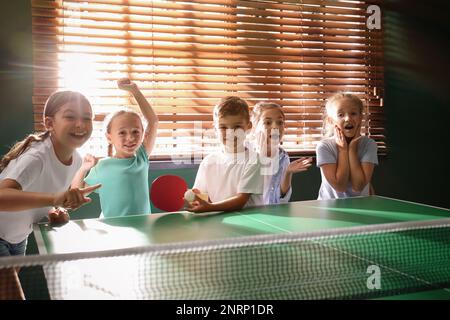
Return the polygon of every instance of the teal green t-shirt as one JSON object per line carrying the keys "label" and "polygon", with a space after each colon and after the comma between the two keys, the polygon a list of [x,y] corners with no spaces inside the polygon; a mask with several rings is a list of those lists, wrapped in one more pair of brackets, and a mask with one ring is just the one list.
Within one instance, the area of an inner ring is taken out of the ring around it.
{"label": "teal green t-shirt", "polygon": [[99,183],[103,185],[95,191],[99,194],[102,211],[105,218],[140,214],[147,214],[151,213],[149,194],[148,174],[149,162],[145,149],[141,146],[134,157],[130,158],[106,158],[99,161],[96,166],[91,169],[84,181],[89,185],[93,185]]}

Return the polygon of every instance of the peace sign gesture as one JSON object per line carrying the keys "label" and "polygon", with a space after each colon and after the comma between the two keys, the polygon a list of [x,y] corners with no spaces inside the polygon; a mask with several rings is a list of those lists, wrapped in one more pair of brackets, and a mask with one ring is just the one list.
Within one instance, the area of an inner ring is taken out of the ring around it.
{"label": "peace sign gesture", "polygon": [[84,188],[72,188],[64,192],[58,193],[54,195],[53,206],[58,207],[62,207],[68,209],[74,210],[87,203],[91,202],[92,199],[85,197],[95,190],[102,186],[100,183],[95,185]]}

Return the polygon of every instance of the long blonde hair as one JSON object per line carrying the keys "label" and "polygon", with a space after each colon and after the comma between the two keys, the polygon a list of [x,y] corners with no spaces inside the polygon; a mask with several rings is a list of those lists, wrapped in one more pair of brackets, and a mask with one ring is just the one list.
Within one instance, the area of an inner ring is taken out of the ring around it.
{"label": "long blonde hair", "polygon": [[323,118],[323,134],[325,137],[329,137],[333,136],[333,125],[331,125],[330,120],[331,116],[330,116],[333,111],[333,109],[338,101],[342,100],[347,99],[351,101],[358,107],[362,116],[364,113],[364,104],[362,100],[357,96],[353,94],[342,92],[337,92],[328,99],[325,106],[323,113],[324,117]]}
{"label": "long blonde hair", "polygon": [[[87,104],[91,106],[88,100],[85,96],[78,92],[72,91],[57,91],[52,94],[47,100],[44,107],[43,120],[47,117],[53,117],[58,111],[62,106],[68,103]],[[37,132],[29,135],[24,139],[16,143],[9,151],[0,161],[0,173],[4,170],[11,161],[17,158],[27,150],[33,142],[41,142],[48,138],[51,133],[47,130],[43,132]]]}

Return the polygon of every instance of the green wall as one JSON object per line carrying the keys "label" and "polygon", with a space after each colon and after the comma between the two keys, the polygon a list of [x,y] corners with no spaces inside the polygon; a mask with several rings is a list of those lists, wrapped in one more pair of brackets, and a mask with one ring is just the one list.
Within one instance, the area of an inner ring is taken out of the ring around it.
{"label": "green wall", "polygon": [[33,130],[32,99],[32,55],[31,44],[32,40],[31,33],[31,9],[30,5],[31,1],[23,0],[17,1],[3,1],[0,16],[0,155],[3,155],[15,141],[20,140]]}
{"label": "green wall", "polygon": [[450,23],[449,25],[450,7],[448,1],[431,0],[427,1],[387,0],[383,11],[385,39],[385,83],[386,133],[389,149],[388,156],[384,158],[375,173],[374,182],[377,193],[396,198],[450,208],[450,165],[449,149],[450,145],[450,81],[449,77],[450,65],[449,59],[450,47]]}
{"label": "green wall", "polygon": [[[447,17],[450,13],[448,6],[434,0],[416,4],[412,1],[403,0],[399,1],[386,0],[386,5],[382,12],[384,21],[385,43],[385,84],[386,134],[389,148],[388,155],[380,159],[380,165],[376,168],[373,181],[377,194],[450,208],[449,186],[449,156],[447,150],[449,143],[450,95],[448,74],[449,64],[448,60],[450,31]],[[31,9],[29,0],[18,0],[5,2],[0,21],[0,38],[1,42],[0,61],[1,70],[0,77],[0,154],[4,154],[13,142],[20,139],[32,130],[32,78],[30,65],[32,64],[31,37]],[[294,194],[292,200],[304,200],[316,198],[320,182],[320,173],[316,167],[305,173],[298,174],[293,180]],[[150,171],[151,180],[160,174],[175,172],[185,177],[191,186],[195,177],[195,168],[174,169],[164,170],[159,168]],[[81,217],[87,217],[99,211],[98,200],[76,213]]]}

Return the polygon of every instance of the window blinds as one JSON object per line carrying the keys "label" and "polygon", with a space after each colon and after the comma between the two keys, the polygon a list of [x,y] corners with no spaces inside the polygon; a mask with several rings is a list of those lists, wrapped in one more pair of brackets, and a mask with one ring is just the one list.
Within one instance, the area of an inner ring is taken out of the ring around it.
{"label": "window blinds", "polygon": [[159,116],[160,122],[154,157],[165,159],[193,154],[208,154],[216,145],[212,120],[212,109],[222,96],[236,95],[244,99],[252,106],[259,101],[268,100],[282,104],[287,118],[283,147],[291,154],[313,154],[316,144],[322,137],[323,107],[327,98],[337,90],[355,93],[365,101],[367,116],[362,129],[377,141],[380,153],[386,152],[383,123],[383,64],[382,29],[369,29],[366,24],[368,17],[367,9],[370,4],[380,5],[380,1],[291,0],[269,1],[206,0],[188,1],[136,0],[48,1],[32,0],[34,63],[34,79],[33,102],[36,129],[40,130],[43,107],[46,99],[54,90],[66,88],[75,89],[87,94],[96,113],[93,137],[86,147],[87,151],[101,156],[107,155],[101,122],[106,114],[123,105],[132,106],[136,103],[127,94],[117,89],[116,80],[122,77],[128,77],[135,81],[152,104]]}

